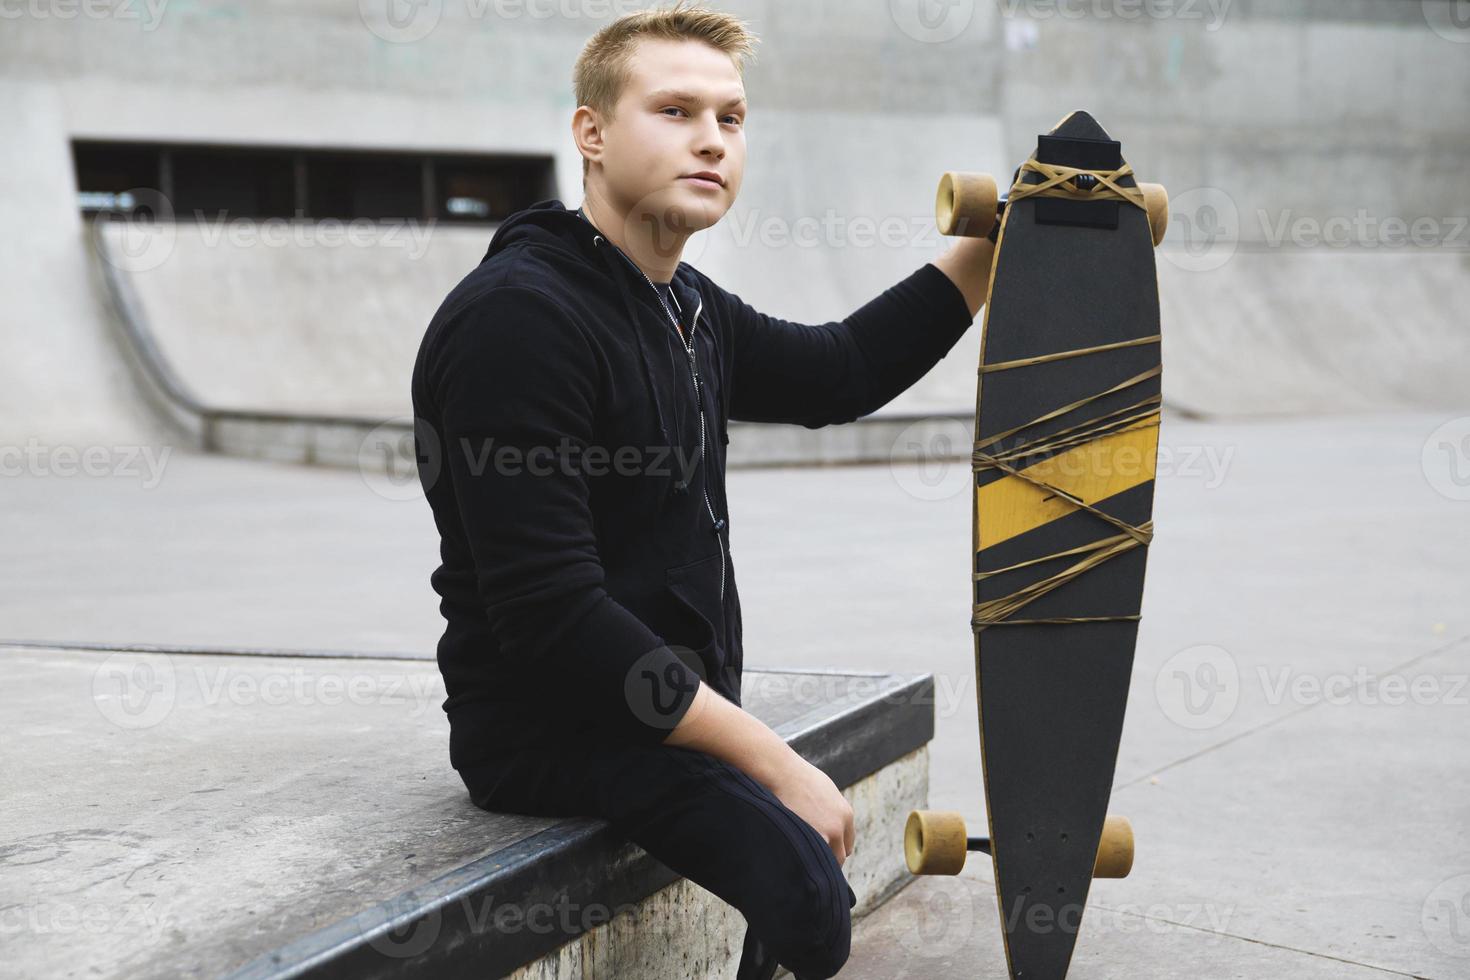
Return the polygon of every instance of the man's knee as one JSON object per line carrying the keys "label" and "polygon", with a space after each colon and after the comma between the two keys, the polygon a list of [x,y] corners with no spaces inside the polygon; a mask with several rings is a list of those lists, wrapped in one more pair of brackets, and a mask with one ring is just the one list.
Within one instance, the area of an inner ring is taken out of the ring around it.
{"label": "man's knee", "polygon": [[847,882],[840,875],[823,883],[810,882],[808,887],[800,890],[803,894],[798,908],[788,909],[781,936],[773,939],[770,945],[781,953],[779,960],[800,980],[824,980],[837,974],[849,957],[851,938],[851,909],[855,904],[855,896]]}

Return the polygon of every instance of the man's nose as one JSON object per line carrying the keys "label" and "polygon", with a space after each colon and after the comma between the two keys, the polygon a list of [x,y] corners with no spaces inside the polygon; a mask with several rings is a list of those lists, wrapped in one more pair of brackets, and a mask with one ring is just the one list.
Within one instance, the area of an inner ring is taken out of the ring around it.
{"label": "man's nose", "polygon": [[699,136],[697,149],[700,154],[711,153],[715,154],[717,159],[722,159],[726,152],[724,136],[720,128],[718,120],[712,116],[702,117],[702,123],[699,129]]}

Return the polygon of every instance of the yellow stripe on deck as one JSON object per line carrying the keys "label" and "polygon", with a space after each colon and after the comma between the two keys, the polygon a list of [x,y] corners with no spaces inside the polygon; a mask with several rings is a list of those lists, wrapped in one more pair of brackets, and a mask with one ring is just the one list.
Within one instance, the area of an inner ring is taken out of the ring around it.
{"label": "yellow stripe on deck", "polygon": [[[1159,415],[1155,413],[1129,428],[1099,438],[1036,463],[1019,472],[1070,494],[1091,505],[1155,478]],[[1080,509],[1073,503],[1016,475],[1007,475],[977,490],[975,503],[982,550]]]}

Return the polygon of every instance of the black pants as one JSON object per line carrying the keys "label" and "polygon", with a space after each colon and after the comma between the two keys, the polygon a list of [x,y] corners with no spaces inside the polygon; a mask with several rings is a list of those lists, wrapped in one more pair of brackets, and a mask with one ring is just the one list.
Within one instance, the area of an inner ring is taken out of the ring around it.
{"label": "black pants", "polygon": [[848,958],[851,934],[850,911],[857,901],[825,839],[747,774],[705,753],[675,747],[596,745],[522,752],[460,771],[474,803],[485,810],[529,815],[598,817],[676,872],[714,894],[743,913],[749,930],[798,980],[818,980],[835,975]]}

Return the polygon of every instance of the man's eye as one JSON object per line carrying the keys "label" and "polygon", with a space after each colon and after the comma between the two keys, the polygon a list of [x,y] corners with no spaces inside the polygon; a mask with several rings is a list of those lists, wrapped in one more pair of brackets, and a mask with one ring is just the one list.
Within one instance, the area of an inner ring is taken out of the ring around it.
{"label": "man's eye", "polygon": [[725,120],[734,125],[741,125],[742,121],[741,117],[733,115],[725,116]]}
{"label": "man's eye", "polygon": [[678,107],[665,107],[662,112],[666,113],[671,112],[681,113],[685,111]]}

